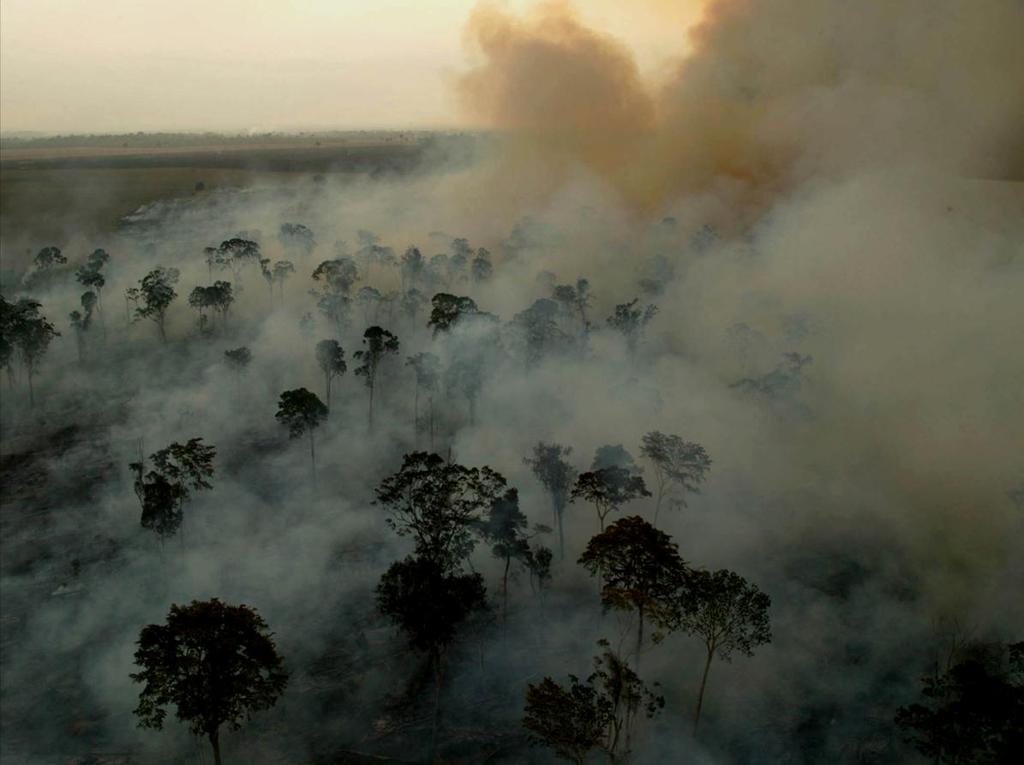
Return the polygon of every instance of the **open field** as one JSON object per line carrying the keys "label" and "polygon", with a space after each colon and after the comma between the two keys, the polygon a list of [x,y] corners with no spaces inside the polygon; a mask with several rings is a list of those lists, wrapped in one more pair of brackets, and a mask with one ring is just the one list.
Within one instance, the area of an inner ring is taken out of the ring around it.
{"label": "open field", "polygon": [[211,191],[220,187],[246,187],[260,184],[312,181],[315,176],[335,173],[400,174],[418,167],[432,142],[397,136],[391,137],[361,137],[343,140],[299,139],[237,143],[206,141],[205,145],[159,145],[151,140],[148,145],[51,145],[47,140],[8,142],[0,152],[0,249],[4,270],[18,270],[42,245],[73,246],[80,240],[101,239],[115,231],[122,217],[151,202]]}

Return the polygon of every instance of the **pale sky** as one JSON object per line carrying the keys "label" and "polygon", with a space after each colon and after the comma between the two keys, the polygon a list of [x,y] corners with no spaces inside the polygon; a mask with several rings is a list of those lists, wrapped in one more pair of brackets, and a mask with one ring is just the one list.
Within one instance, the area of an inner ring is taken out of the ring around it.
{"label": "pale sky", "polygon": [[[449,83],[468,62],[461,31],[476,0],[0,0],[0,129],[63,132],[125,132],[139,130],[269,130],[383,127],[447,127],[462,124]],[[584,20],[616,35],[633,48],[643,69],[654,71],[685,46],[685,22],[665,23],[664,9],[669,0],[577,0]],[[504,2],[518,11],[532,4],[527,0]],[[678,0],[674,5],[695,6],[697,0]]]}

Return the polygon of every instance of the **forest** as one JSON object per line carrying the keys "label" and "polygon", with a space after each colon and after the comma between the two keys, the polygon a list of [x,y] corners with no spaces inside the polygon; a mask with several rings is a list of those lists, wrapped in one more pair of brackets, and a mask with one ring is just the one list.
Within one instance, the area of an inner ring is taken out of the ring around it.
{"label": "forest", "polygon": [[[794,764],[1013,763],[1024,749],[1024,309],[1024,160],[1018,127],[1022,94],[1010,77],[1024,20],[998,0],[952,36],[947,16],[912,25],[895,8],[857,16],[842,2],[715,3],[678,78],[657,93],[643,86],[627,51],[556,4],[532,22],[487,5],[466,26],[479,57],[456,85],[465,106],[490,128],[467,136],[400,131],[350,162],[284,169],[175,167],[175,188],[98,225],[78,224],[102,194],[83,184],[23,232],[7,217],[0,305],[0,758],[16,764],[283,763]],[[91,147],[146,144],[136,136],[89,138]],[[941,60],[957,77],[935,78],[917,62]],[[849,21],[820,36],[824,17]],[[790,39],[784,56],[767,27]]]}

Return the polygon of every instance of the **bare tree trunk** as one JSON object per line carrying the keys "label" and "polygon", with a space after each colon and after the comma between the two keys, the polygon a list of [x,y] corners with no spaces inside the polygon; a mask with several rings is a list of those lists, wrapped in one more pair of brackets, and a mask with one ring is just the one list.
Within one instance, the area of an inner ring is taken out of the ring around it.
{"label": "bare tree trunk", "polygon": [[695,714],[693,728],[693,735],[696,736],[699,721],[702,709],[703,699],[708,675],[713,656],[714,646],[709,646],[705,665],[702,677]]}
{"label": "bare tree trunk", "polygon": [[315,448],[315,438],[313,429],[310,427],[310,441],[311,457],[312,475],[314,487],[316,486],[316,471]]}
{"label": "bare tree trunk", "polygon": [[503,585],[503,622],[507,622],[508,592],[508,578],[510,566],[511,555],[507,553],[505,564],[502,583]]}
{"label": "bare tree trunk", "polygon": [[373,408],[374,390],[374,386],[371,384],[369,387],[369,414],[368,418],[369,424],[369,429],[372,433],[373,427]]}
{"label": "bare tree trunk", "polygon": [[440,718],[440,699],[442,680],[441,655],[440,652],[435,649],[433,656],[435,683],[434,705],[432,727],[430,750],[430,762],[435,763],[439,763],[437,743]]}
{"label": "bare tree trunk", "polygon": [[434,450],[434,401],[433,393],[431,393],[429,399],[429,418],[430,440],[430,447],[432,453]]}
{"label": "bare tree trunk", "polygon": [[214,759],[214,765],[221,765],[221,758],[219,736],[219,730],[215,729],[209,733],[209,739],[213,749]]}
{"label": "bare tree trunk", "polygon": [[27,373],[29,392],[30,404],[30,408],[34,408],[34,388],[33,384],[34,370],[30,363],[27,367]]}

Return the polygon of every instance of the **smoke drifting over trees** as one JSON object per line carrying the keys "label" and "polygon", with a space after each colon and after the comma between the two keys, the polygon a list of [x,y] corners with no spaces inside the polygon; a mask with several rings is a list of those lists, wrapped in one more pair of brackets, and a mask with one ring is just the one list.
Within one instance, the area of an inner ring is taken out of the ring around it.
{"label": "smoke drifting over trees", "polygon": [[[1018,496],[1024,483],[1024,308],[1024,14],[1014,1],[884,3],[711,1],[692,35],[692,49],[662,83],[646,82],[627,48],[554,3],[522,17],[481,5],[466,28],[472,58],[457,88],[467,112],[499,130],[467,142],[458,162],[431,158],[405,174],[337,174],[216,189],[151,204],[105,240],[41,242],[3,288],[0,341],[3,387],[2,749],[5,761],[31,763],[119,756],[132,763],[184,761],[214,745],[224,762],[490,762],[897,763],[954,756],[939,720],[971,713],[992,735],[963,741],[956,761],[989,762],[1019,737],[1024,523]],[[203,605],[244,617],[272,672],[250,720],[220,714],[191,729],[168,712],[161,732],[138,727],[139,685],[162,623]],[[985,707],[976,688],[996,689],[1003,707]]]}

